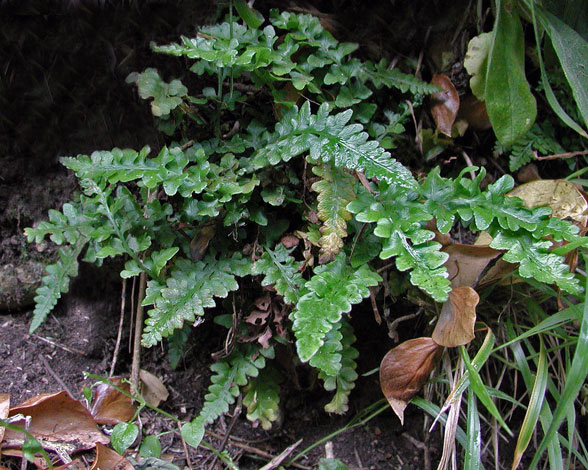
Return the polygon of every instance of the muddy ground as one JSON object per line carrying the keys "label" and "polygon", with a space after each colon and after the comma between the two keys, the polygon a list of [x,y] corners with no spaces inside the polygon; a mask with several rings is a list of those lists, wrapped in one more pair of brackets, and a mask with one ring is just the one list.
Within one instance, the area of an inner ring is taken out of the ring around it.
{"label": "muddy ground", "polygon": [[[59,208],[76,191],[76,182],[58,162],[58,157],[117,147],[162,146],[163,140],[156,131],[149,110],[125,81],[127,74],[152,66],[166,71],[167,76],[179,77],[186,71],[180,62],[153,55],[148,46],[150,41],[164,43],[194,33],[195,25],[217,20],[218,5],[213,2],[103,2],[1,2],[0,15],[0,265],[5,274],[1,289],[5,295],[16,278],[18,286],[0,312],[0,393],[10,393],[12,405],[36,395],[67,389],[75,398],[81,398],[85,371],[106,376],[111,366],[120,316],[121,284],[115,277],[91,267],[84,267],[68,294],[64,296],[53,314],[32,336],[28,330],[32,314],[31,295],[23,290],[40,277],[39,264],[53,259],[56,250],[46,243],[38,247],[26,243],[22,230],[44,219],[49,208]],[[356,414],[381,398],[376,374],[361,378],[352,394],[349,414],[344,417],[329,416],[322,410],[329,397],[318,388],[297,391],[289,381],[282,386],[283,422],[280,428],[267,432],[255,428],[242,416],[237,420],[226,449],[240,458],[241,468],[259,468],[262,464],[255,456],[255,449],[275,455],[299,439],[304,439],[299,450],[341,428]],[[435,462],[441,452],[437,433],[427,438],[421,412],[409,406],[404,427],[389,410],[363,425],[332,438],[334,455],[354,469],[424,469],[425,452]],[[414,18],[418,8],[399,5],[396,13],[408,13],[391,28],[389,1],[376,2],[368,9],[363,2],[333,1],[314,2],[316,7],[330,14],[347,39],[359,41],[369,54],[377,55],[387,48],[403,51],[408,45],[419,48],[424,36]],[[210,352],[221,349],[224,339],[213,324],[200,325],[195,344],[175,371],[168,366],[164,351],[156,347],[143,353],[143,367],[160,377],[171,394],[161,408],[186,421],[197,415],[208,383]],[[359,337],[360,374],[374,369],[392,343],[384,331],[375,332],[369,308],[364,315],[364,338]],[[116,374],[129,374],[129,318],[125,318],[120,352],[117,356]],[[186,461],[178,435],[168,434],[162,441],[165,452],[181,467]],[[143,416],[143,428],[150,433],[165,431],[173,424],[148,411]],[[311,468],[326,451],[321,444],[298,463]],[[230,417],[216,423],[212,431],[224,436]],[[191,457],[196,469],[206,456],[198,450]],[[217,447],[221,441],[210,434],[207,439]],[[257,2],[262,10],[273,2]]]}

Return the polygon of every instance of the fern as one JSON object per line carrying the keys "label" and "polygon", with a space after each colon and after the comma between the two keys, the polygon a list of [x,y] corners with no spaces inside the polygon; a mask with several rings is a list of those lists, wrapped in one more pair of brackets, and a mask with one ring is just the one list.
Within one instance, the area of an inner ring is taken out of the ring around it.
{"label": "fern", "polygon": [[29,331],[33,333],[43,322],[56,305],[62,293],[68,292],[71,278],[77,276],[78,272],[78,258],[80,254],[87,242],[87,239],[80,237],[75,245],[71,247],[63,247],[58,250],[59,259],[56,263],[45,266],[47,275],[43,277],[41,286],[36,290],[35,303],[35,307]]}
{"label": "fern", "polygon": [[352,114],[351,109],[330,117],[328,104],[322,104],[315,115],[311,113],[308,100],[299,110],[295,107],[283,117],[266,146],[255,153],[252,160],[252,168],[260,168],[270,164],[274,165],[282,161],[287,161],[303,153],[308,152],[310,161],[330,163],[339,168],[343,167],[364,172],[368,178],[376,177],[407,189],[416,188],[416,182],[408,169],[395,160],[374,141],[368,141],[368,135],[360,124],[348,124]]}
{"label": "fern", "polygon": [[332,261],[341,250],[344,244],[343,240],[347,235],[347,221],[352,220],[352,214],[346,210],[347,204],[356,197],[353,189],[354,179],[337,168],[331,168],[327,165],[313,166],[313,172],[322,179],[312,184],[312,190],[318,192],[318,217],[323,223],[320,230],[322,236],[319,240],[321,261]]}
{"label": "fern", "polygon": [[385,240],[380,256],[383,260],[395,256],[397,268],[401,271],[410,270],[410,278],[413,285],[421,288],[435,299],[439,301],[446,300],[451,287],[447,272],[443,265],[449,255],[441,251],[440,243],[431,241],[434,237],[434,233],[423,228],[425,223],[433,217],[417,199],[418,193],[403,192],[386,184],[380,184],[380,192],[376,195],[363,191],[356,201],[352,201],[347,207],[350,212],[354,213],[357,221],[377,224],[373,234]]}
{"label": "fern", "polygon": [[299,299],[294,311],[290,315],[293,322],[292,327],[296,337],[296,343],[298,355],[303,362],[309,361],[325,343],[325,337],[328,332],[334,329],[341,319],[342,314],[350,311],[353,304],[357,304],[369,295],[369,286],[377,285],[381,281],[381,277],[368,266],[364,265],[355,270],[350,269],[346,262],[345,254],[339,254],[333,262],[324,265],[315,269],[315,274],[305,285],[305,294]]}
{"label": "fern", "polygon": [[340,337],[340,342],[341,368],[337,373],[330,375],[323,370],[319,373],[319,377],[324,381],[324,388],[329,391],[335,390],[335,394],[332,400],[325,406],[325,410],[330,413],[344,414],[348,409],[348,400],[350,392],[355,386],[355,382],[358,377],[356,370],[357,365],[355,361],[359,354],[357,350],[352,345],[356,339],[351,326],[347,320],[341,319]]}
{"label": "fern", "polygon": [[249,275],[249,265],[247,261],[237,254],[230,258],[223,256],[217,261],[211,253],[205,260],[197,263],[186,260],[177,260],[165,285],[156,280],[149,281],[143,305],[155,305],[147,313],[146,325],[143,333],[142,344],[148,347],[155,345],[164,337],[171,335],[175,330],[182,327],[185,321],[195,322],[197,316],[204,315],[204,308],[215,307],[214,297],[226,297],[230,291],[236,290],[239,286],[234,276]]}
{"label": "fern", "polygon": [[197,447],[200,443],[204,434],[205,426],[229,411],[229,406],[234,403],[235,399],[240,393],[240,387],[246,386],[250,377],[257,377],[260,369],[265,368],[266,358],[273,358],[273,348],[259,351],[250,345],[244,352],[237,349],[227,358],[210,366],[213,373],[207,395],[205,397],[205,402],[198,417],[183,426],[181,432],[184,439],[190,446]]}
{"label": "fern", "polygon": [[299,269],[302,263],[295,260],[290,254],[294,249],[286,249],[282,244],[278,244],[273,251],[267,248],[261,258],[254,263],[252,267],[252,274],[257,275],[263,274],[264,276],[261,285],[266,286],[272,285],[283,298],[286,303],[292,305],[298,301],[300,294],[300,289],[305,282],[300,273]]}
{"label": "fern", "polygon": [[267,367],[260,371],[258,377],[250,380],[248,384],[244,389],[243,405],[247,408],[247,419],[253,422],[259,422],[264,430],[268,430],[272,428],[272,423],[280,419],[279,396],[279,387],[280,377],[276,370],[270,367]]}

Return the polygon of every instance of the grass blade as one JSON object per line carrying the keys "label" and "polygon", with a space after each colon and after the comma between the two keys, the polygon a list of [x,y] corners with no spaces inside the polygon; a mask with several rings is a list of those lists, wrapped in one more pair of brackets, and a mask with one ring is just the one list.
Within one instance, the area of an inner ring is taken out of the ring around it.
{"label": "grass blade", "polygon": [[513,463],[511,469],[515,470],[518,466],[535,430],[543,404],[547,383],[548,374],[545,347],[541,338],[538,367],[526,414],[520,430],[515,449]]}
{"label": "grass blade", "polygon": [[464,470],[479,470],[482,468],[481,459],[481,436],[479,415],[476,400],[476,396],[472,389],[468,390],[467,413],[467,445],[465,449]]}

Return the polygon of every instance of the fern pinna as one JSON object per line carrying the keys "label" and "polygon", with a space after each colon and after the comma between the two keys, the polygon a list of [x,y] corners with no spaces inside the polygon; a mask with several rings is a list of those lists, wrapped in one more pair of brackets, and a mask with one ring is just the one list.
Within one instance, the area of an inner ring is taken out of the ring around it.
{"label": "fern pinna", "polygon": [[[82,190],[76,200],[49,214],[49,220],[25,231],[29,240],[39,242],[48,235],[60,247],[57,261],[49,266],[37,294],[31,332],[38,328],[77,272],[79,258],[100,265],[105,258],[120,258],[120,276],[128,280],[144,273],[148,280],[143,306],[148,309],[141,343],[147,348],[166,341],[173,367],[177,366],[190,329],[208,315],[219,321],[229,308],[234,345],[225,358],[213,363],[211,383],[198,416],[181,430],[187,443],[197,446],[203,438],[205,426],[227,411],[241,392],[249,420],[259,421],[266,430],[279,416],[279,374],[273,351],[280,344],[294,343],[298,359],[316,369],[325,389],[334,393],[325,410],[332,413],[344,413],[357,376],[355,337],[351,320],[353,309],[370,294],[369,288],[384,282],[373,266],[376,259],[393,260],[398,271],[407,273],[411,283],[439,302],[446,301],[452,287],[444,264],[448,256],[436,240],[436,232],[447,233],[458,223],[473,231],[486,231],[494,238],[490,246],[503,252],[505,260],[519,265],[518,274],[577,293],[580,285],[561,257],[551,252],[552,240],[579,243],[578,229],[570,223],[551,218],[549,208],[526,209],[518,198],[507,197],[515,182],[507,175],[482,190],[485,169],[468,168],[455,178],[443,178],[438,167],[419,179],[390,153],[411,110],[376,97],[382,87],[409,94],[415,106],[438,88],[390,67],[386,60],[375,64],[352,56],[358,45],[339,42],[311,15],[273,12],[263,30],[228,22],[206,28],[195,38],[182,38],[179,44],[151,47],[157,52],[194,60],[189,69],[196,74],[216,76],[219,88],[205,87],[193,93],[177,79],[167,83],[154,68],[128,76],[143,98],[151,100],[152,111],[169,142],[154,156],[148,146],[138,151],[118,148],[60,160],[79,178]],[[253,302],[247,297],[262,290],[270,295],[272,305],[258,315],[263,323],[263,341],[256,325],[238,321]],[[253,91],[248,95],[233,88],[235,77],[247,82]],[[224,300],[231,292],[236,293],[230,308]],[[390,125],[376,122],[385,115]]]}

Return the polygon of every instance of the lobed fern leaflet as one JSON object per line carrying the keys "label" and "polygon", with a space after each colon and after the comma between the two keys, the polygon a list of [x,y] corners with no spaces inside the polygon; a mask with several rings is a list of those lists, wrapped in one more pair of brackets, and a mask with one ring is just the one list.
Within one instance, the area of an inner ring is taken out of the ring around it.
{"label": "lobed fern leaflet", "polygon": [[298,301],[300,294],[300,289],[305,282],[299,270],[302,263],[295,260],[290,254],[295,249],[287,249],[280,243],[272,250],[266,247],[263,256],[255,262],[252,267],[252,274],[257,275],[263,274],[262,286],[266,286],[273,285],[277,293],[281,295],[286,303],[291,305]]}
{"label": "lobed fern leaflet", "polygon": [[234,403],[235,399],[240,393],[240,387],[246,386],[250,377],[257,377],[260,369],[265,368],[266,358],[273,358],[274,353],[272,347],[259,351],[249,344],[242,352],[240,348],[235,349],[230,356],[210,366],[213,373],[207,395],[205,397],[205,402],[198,417],[183,426],[181,432],[184,439],[187,443],[195,448],[199,445],[203,437],[205,426],[229,411],[229,406]]}
{"label": "lobed fern leaflet", "polygon": [[204,260],[196,263],[184,259],[176,260],[165,285],[156,280],[149,281],[143,305],[155,305],[148,311],[142,340],[142,344],[147,347],[157,344],[162,338],[170,335],[177,329],[182,327],[185,321],[195,321],[196,317],[204,314],[204,308],[215,307],[214,297],[226,297],[230,291],[236,290],[239,286],[234,276],[249,275],[249,263],[238,252],[231,257],[222,256],[217,261],[213,254],[209,254]]}
{"label": "lobed fern leaflet", "polygon": [[280,377],[277,371],[271,367],[267,367],[259,371],[259,375],[255,379],[251,379],[243,391],[244,392],[243,403],[247,410],[247,419],[253,422],[259,422],[264,430],[268,430],[272,428],[272,423],[280,419],[279,398],[279,387]]}
{"label": "lobed fern leaflet", "polygon": [[329,115],[329,104],[323,103],[315,114],[311,113],[310,102],[306,101],[299,110],[295,105],[278,123],[266,146],[258,150],[252,158],[253,169],[260,168],[270,164],[274,165],[282,161],[287,161],[301,154],[309,152],[309,160],[314,163],[318,162],[331,163],[335,166],[364,172],[368,178],[375,177],[406,189],[415,189],[418,185],[409,170],[390,156],[376,141],[368,140],[368,135],[361,124],[348,124],[354,111],[349,110],[334,115]]}
{"label": "lobed fern leaflet", "polygon": [[305,293],[299,299],[294,310],[290,316],[293,322],[292,327],[296,337],[296,343],[298,355],[303,362],[309,361],[325,343],[325,336],[338,325],[343,313],[351,311],[352,305],[360,302],[369,295],[369,286],[375,286],[381,281],[381,277],[366,264],[354,270],[350,268],[346,262],[345,253],[340,253],[334,261],[316,268],[313,276],[304,286]]}
{"label": "lobed fern leaflet", "polygon": [[43,277],[41,286],[36,290],[35,303],[35,307],[29,331],[32,333],[39,327],[56,305],[62,293],[68,292],[71,278],[77,276],[78,272],[78,258],[80,254],[87,242],[86,238],[80,237],[75,245],[63,247],[58,250],[59,259],[56,263],[45,266],[47,275]]}
{"label": "lobed fern leaflet", "polygon": [[319,241],[321,262],[332,261],[341,250],[344,244],[343,240],[347,235],[347,222],[352,219],[352,215],[346,208],[347,204],[355,199],[355,193],[353,188],[354,180],[351,176],[336,168],[327,165],[313,166],[313,172],[322,179],[312,184],[312,190],[318,192],[318,217],[323,223],[320,229],[321,235]]}
{"label": "lobed fern leaflet", "polygon": [[341,368],[334,374],[329,374],[322,369],[318,376],[324,381],[324,388],[329,391],[335,390],[335,394],[332,400],[325,407],[326,412],[341,414],[347,412],[349,395],[351,391],[355,386],[355,382],[358,377],[356,370],[357,365],[355,361],[359,354],[357,350],[352,345],[356,339],[352,327],[346,319],[342,319],[339,333],[341,337],[340,342]]}

